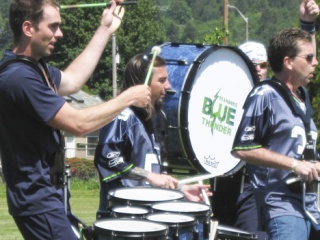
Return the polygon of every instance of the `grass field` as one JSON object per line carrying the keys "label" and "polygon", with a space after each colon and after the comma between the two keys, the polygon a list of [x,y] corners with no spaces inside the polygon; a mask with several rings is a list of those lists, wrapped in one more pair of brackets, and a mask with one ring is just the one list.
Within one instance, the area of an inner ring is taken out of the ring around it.
{"label": "grass field", "polygon": [[[71,197],[70,201],[71,207],[73,214],[77,217],[88,226],[92,225],[95,220],[99,202],[99,187],[98,182],[94,180],[89,182],[75,181],[73,182],[71,178]],[[0,240],[21,240],[23,239],[12,218],[9,214],[7,206],[5,190],[5,185],[0,182]]]}

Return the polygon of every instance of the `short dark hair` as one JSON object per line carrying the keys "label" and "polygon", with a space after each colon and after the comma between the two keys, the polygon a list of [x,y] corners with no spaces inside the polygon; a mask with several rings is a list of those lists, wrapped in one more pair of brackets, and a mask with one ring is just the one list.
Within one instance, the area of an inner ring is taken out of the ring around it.
{"label": "short dark hair", "polygon": [[287,56],[292,58],[298,55],[300,50],[297,44],[298,40],[312,43],[312,37],[308,32],[298,29],[284,29],[276,34],[269,42],[268,53],[268,60],[271,68],[273,72],[278,73],[282,71],[283,67],[283,59]]}
{"label": "short dark hair", "polygon": [[13,1],[10,6],[9,13],[9,21],[10,25],[13,35],[14,39],[14,43],[17,44],[19,41],[22,35],[22,23],[28,20],[34,24],[35,26],[39,26],[38,25],[41,20],[43,16],[43,12],[44,6],[49,5],[57,7],[60,9],[60,7],[56,0],[13,0]]}

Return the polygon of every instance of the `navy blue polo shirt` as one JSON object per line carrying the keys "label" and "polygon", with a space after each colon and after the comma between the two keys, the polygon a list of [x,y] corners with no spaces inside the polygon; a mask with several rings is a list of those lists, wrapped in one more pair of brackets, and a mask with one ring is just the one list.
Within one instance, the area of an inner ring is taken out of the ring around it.
{"label": "navy blue polo shirt", "polygon": [[[50,167],[52,164],[52,157],[59,146],[59,140],[57,132],[51,127],[46,124],[58,111],[64,105],[65,100],[52,91],[43,81],[37,71],[30,66],[20,62],[9,64],[0,74],[0,145],[3,171],[7,187],[7,199],[10,214],[14,216],[23,216],[32,215],[64,207],[63,203],[62,190],[57,191],[50,181]],[[49,73],[54,84],[59,88],[61,77],[61,71],[55,68],[49,67]],[[4,58],[14,54],[10,51],[6,51]]]}

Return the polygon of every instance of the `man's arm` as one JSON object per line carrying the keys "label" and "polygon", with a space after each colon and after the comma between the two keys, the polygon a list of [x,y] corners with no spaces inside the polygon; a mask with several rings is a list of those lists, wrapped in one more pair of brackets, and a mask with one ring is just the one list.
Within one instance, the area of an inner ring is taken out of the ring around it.
{"label": "man's arm", "polygon": [[106,102],[92,107],[81,109],[76,109],[72,107],[66,102],[49,122],[48,120],[48,125],[56,129],[63,130],[75,135],[83,135],[98,129],[102,127],[111,121],[127,107],[132,106],[142,107],[146,107],[150,102],[150,88],[145,85],[138,85],[128,89],[116,97]]}
{"label": "man's arm", "polygon": [[121,20],[124,15],[125,11],[123,7],[116,7],[116,2],[120,2],[123,0],[113,0],[112,4],[110,8],[105,8],[103,12],[100,25],[89,43],[83,51],[65,70],[61,72],[62,78],[60,86],[58,90],[60,96],[68,95],[79,91],[89,78],[92,74],[109,40],[113,33],[117,30],[121,23]]}
{"label": "man's arm", "polygon": [[319,178],[318,177],[320,174],[320,162],[304,161],[295,159],[269,150],[264,148],[257,148],[259,149],[247,150],[236,150],[232,152],[232,155],[245,161],[250,164],[263,166],[267,167],[293,171],[294,173],[302,177],[304,181],[312,181]]}
{"label": "man's arm", "polygon": [[300,28],[308,32],[312,35],[312,39],[314,50],[315,48],[314,54],[316,54],[316,48],[315,29],[315,21],[319,14],[319,7],[314,0],[303,0],[300,6],[300,20],[301,20],[300,24]]}
{"label": "man's arm", "polygon": [[165,188],[176,189],[178,184],[178,180],[168,175],[162,174],[157,174],[138,167],[134,167],[130,172],[127,178],[130,179],[142,181],[145,181],[151,184],[152,186]]}

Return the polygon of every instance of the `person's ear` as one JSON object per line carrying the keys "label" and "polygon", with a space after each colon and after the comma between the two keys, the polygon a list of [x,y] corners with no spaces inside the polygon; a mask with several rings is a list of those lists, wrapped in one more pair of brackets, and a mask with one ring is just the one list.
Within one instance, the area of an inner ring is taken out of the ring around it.
{"label": "person's ear", "polygon": [[25,36],[29,37],[33,37],[32,36],[34,32],[34,28],[33,24],[29,21],[24,21],[26,22],[23,22],[22,26],[22,30]]}
{"label": "person's ear", "polygon": [[291,70],[292,68],[292,62],[293,64],[292,58],[291,58],[287,56],[285,58],[284,56],[283,63],[284,67],[285,67]]}

